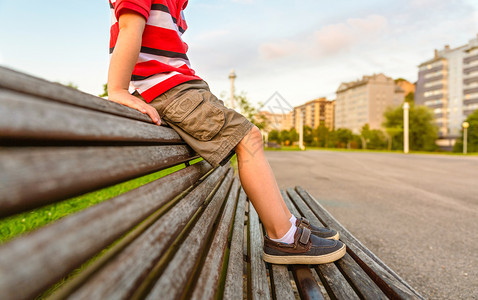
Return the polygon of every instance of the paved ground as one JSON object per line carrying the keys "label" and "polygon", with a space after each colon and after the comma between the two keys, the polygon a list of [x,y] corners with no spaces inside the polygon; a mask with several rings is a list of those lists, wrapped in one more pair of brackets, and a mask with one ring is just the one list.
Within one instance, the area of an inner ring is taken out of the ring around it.
{"label": "paved ground", "polygon": [[380,258],[426,298],[433,299],[478,299],[478,157],[467,157],[432,155],[410,155],[383,153],[337,152],[333,151],[277,152],[271,151],[266,154],[277,178],[280,188],[300,185],[308,190],[350,231]]}

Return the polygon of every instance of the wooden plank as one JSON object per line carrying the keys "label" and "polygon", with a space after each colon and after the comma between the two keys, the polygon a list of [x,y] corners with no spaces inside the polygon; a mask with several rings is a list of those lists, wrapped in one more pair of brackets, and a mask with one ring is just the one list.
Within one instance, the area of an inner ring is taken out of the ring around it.
{"label": "wooden plank", "polygon": [[340,231],[341,239],[348,246],[347,251],[352,257],[364,270],[369,276],[382,290],[389,298],[412,299],[424,299],[421,295],[412,288],[402,279],[396,274],[368,249],[362,244],[349,232],[306,191],[300,187],[296,187],[296,191],[307,204],[318,216],[322,221],[332,228]]}
{"label": "wooden plank", "polygon": [[[304,300],[310,300],[314,299],[323,300],[324,298],[321,292],[313,275],[308,266],[304,265],[292,265],[291,267],[292,271],[300,297]],[[336,298],[339,299],[351,299],[349,298]]]}
{"label": "wooden plank", "polygon": [[244,231],[245,209],[246,201],[247,197],[242,187],[241,186],[239,193],[238,202],[235,214],[233,231],[230,246],[230,251],[223,298],[226,299],[233,299],[242,300],[244,292],[243,289],[243,284],[244,250]]}
{"label": "wooden plank", "polygon": [[315,268],[331,299],[360,299],[358,296],[333,262],[328,264],[315,265]]}
{"label": "wooden plank", "polygon": [[45,100],[14,92],[4,90],[0,90],[0,139],[17,139],[22,140],[31,139],[73,141],[111,141],[144,142],[179,143],[184,143],[173,129],[162,126],[147,124],[143,122],[87,109]]}
{"label": "wooden plank", "polygon": [[[334,280],[344,280],[343,275],[345,274],[351,286],[362,298],[369,299],[384,299],[385,296],[378,286],[374,283],[355,261],[354,262],[347,253],[343,258],[337,261],[336,264],[342,272],[338,273],[336,269],[332,269],[333,274],[336,276]],[[317,225],[324,225],[320,221],[305,203],[293,189],[287,189],[290,195],[292,195],[296,201],[293,201],[305,212],[303,215]],[[326,273],[329,268],[325,268],[319,267],[320,272]],[[337,287],[328,287],[331,289],[343,289],[339,286]],[[331,277],[332,274],[324,276],[324,278]],[[347,286],[347,291],[351,294],[350,288]]]}
{"label": "wooden plank", "polygon": [[263,248],[263,234],[259,222],[259,218],[252,204],[250,202],[249,209],[249,229],[250,273],[249,282],[250,280],[250,293],[253,300],[271,299],[271,295],[268,280],[265,263],[262,258]]}
{"label": "wooden plank", "polygon": [[110,147],[62,148],[28,148],[24,149],[10,148],[0,150],[0,217],[23,211],[72,196],[153,172],[194,158],[194,153],[187,145],[177,145],[175,146],[144,146]]}
{"label": "wooden plank", "polygon": [[[317,265],[316,268],[322,281],[328,292],[333,295],[339,299],[357,299],[358,297],[355,292],[335,264],[331,263],[332,264],[325,264]],[[303,216],[305,216],[311,223],[316,225],[321,226],[322,224],[309,208],[300,196],[292,189],[287,189],[287,193],[290,198],[295,205],[299,208]]]}
{"label": "wooden plank", "polygon": [[219,285],[223,268],[223,263],[227,264],[226,257],[226,252],[228,245],[228,239],[233,220],[234,210],[237,202],[238,192],[240,185],[239,178],[235,177],[223,212],[220,219],[218,226],[208,252],[204,263],[191,296],[187,298],[196,300],[203,299],[213,299],[218,290]]}
{"label": "wooden plank", "polygon": [[[292,269],[295,281],[296,286],[302,299],[323,299],[323,297],[317,282],[310,271],[308,266],[295,265]],[[302,216],[283,189],[281,190],[281,194],[284,201],[292,214],[297,217]],[[273,272],[272,277],[276,278],[275,270],[273,268]],[[287,266],[276,266],[281,267],[287,270]],[[282,290],[281,293],[285,293]],[[279,268],[275,268],[276,270]],[[281,283],[284,285],[285,283]],[[283,270],[280,271],[284,272]],[[290,285],[290,279],[289,282]]]}
{"label": "wooden plank", "polygon": [[347,279],[350,283],[361,299],[389,299],[379,288],[368,276],[358,264],[353,260],[351,256],[347,253],[343,258],[339,260],[336,264]]}
{"label": "wooden plank", "polygon": [[[179,299],[181,295],[185,298],[188,286],[187,283],[193,276],[200,263],[200,257],[206,245],[214,223],[217,219],[221,207],[225,200],[231,185],[233,176],[233,172],[229,172],[222,184],[186,239],[182,244],[171,260],[159,279],[145,298],[151,300],[162,299],[166,300],[171,299]],[[215,273],[215,277],[219,277],[221,272],[222,260],[220,260],[225,253],[215,253],[219,256],[213,258],[218,260],[218,267],[208,270]],[[133,298],[142,299],[144,295],[137,293]],[[210,285],[210,290],[206,292],[210,295],[214,295],[214,290]],[[210,245],[210,249],[214,251],[214,246],[220,246],[214,243]],[[206,300],[212,298],[202,298]],[[229,226],[225,231],[228,231]]]}
{"label": "wooden plank", "polygon": [[39,230],[0,246],[0,288],[2,296],[11,299],[18,299],[31,298],[47,287],[63,277],[128,231],[169,201],[192,185],[212,167],[205,162],[198,163],[143,186],[73,215],[69,216]]}
{"label": "wooden plank", "polygon": [[141,121],[151,123],[151,119],[138,111],[130,108],[80,91],[60,84],[51,82],[6,68],[0,66],[0,87],[4,89],[13,90],[22,93],[28,94],[63,103],[100,111]]}
{"label": "wooden plank", "polygon": [[182,239],[187,232],[186,228],[188,224],[194,223],[196,214],[201,211],[201,207],[205,204],[211,193],[218,185],[230,167],[224,166],[217,169],[173,207],[127,247],[94,275],[74,293],[68,299],[130,299],[134,293],[148,275],[155,267],[165,252],[171,247],[174,249],[178,246],[174,243],[177,239]]}
{"label": "wooden plank", "polygon": [[295,216],[298,217],[302,216],[308,219],[313,225],[318,226],[324,227],[325,226],[310,209],[307,205],[300,197],[292,188],[287,188],[287,193],[290,198],[294,204],[298,209],[298,213],[300,214]]}
{"label": "wooden plank", "polygon": [[295,297],[292,286],[290,277],[289,276],[289,272],[286,266],[282,265],[270,264],[270,273],[272,292],[275,299],[294,299]]}

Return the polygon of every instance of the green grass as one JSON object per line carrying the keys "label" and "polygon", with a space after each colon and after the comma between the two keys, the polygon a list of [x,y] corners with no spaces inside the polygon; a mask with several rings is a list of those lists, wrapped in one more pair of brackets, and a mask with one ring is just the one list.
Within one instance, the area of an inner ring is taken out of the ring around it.
{"label": "green grass", "polygon": [[[404,153],[400,150],[394,150],[390,151],[386,150],[362,149],[356,149],[334,148],[327,148],[315,147],[307,146],[305,151],[310,150],[336,151],[339,152],[361,152],[384,153]],[[478,156],[478,152],[470,153],[465,155],[462,153],[447,152],[443,151],[410,151],[409,154],[423,154],[442,155],[465,156]],[[265,150],[268,151],[301,151],[298,146],[282,146],[281,149],[274,148],[270,148],[266,147]]]}
{"label": "green grass", "polygon": [[[62,218],[68,215],[82,210],[106,200],[107,200],[136,188],[160,178],[184,168],[184,163],[176,166],[134,179],[124,182],[93,192],[85,194],[27,212],[18,214],[4,219],[0,220],[0,244],[5,242],[15,237],[33,230]],[[199,158],[189,162],[193,164],[203,159]]]}

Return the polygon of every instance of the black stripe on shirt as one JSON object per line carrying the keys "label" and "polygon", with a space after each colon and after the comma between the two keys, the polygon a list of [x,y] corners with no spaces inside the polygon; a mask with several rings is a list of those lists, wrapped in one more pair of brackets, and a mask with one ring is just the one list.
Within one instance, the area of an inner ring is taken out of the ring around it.
{"label": "black stripe on shirt", "polygon": [[136,75],[132,75],[131,77],[131,81],[139,81],[147,79],[155,75],[157,74],[154,74],[154,75],[144,76]]}
{"label": "black stripe on shirt", "polygon": [[169,8],[165,5],[161,4],[154,4],[151,6],[151,10],[157,10],[165,12],[169,14],[173,20],[173,22],[177,25],[180,32],[183,33],[185,32],[185,29],[184,29],[178,25],[178,21],[177,18],[173,17],[170,12]]}
{"label": "black stripe on shirt", "polygon": [[[186,54],[170,51],[157,49],[146,47],[141,47],[141,48],[140,52],[154,55],[167,57],[172,58],[179,58],[187,60],[189,60]],[[109,54],[113,53],[115,47],[113,47],[109,49]]]}
{"label": "black stripe on shirt", "polygon": [[160,4],[152,4],[151,9],[152,10],[159,10],[165,12],[169,14],[171,14],[168,7],[166,5]]}
{"label": "black stripe on shirt", "polygon": [[188,60],[188,58],[186,54],[170,51],[157,49],[146,47],[141,47],[141,53],[145,53],[155,55],[167,57],[172,58],[179,58],[183,59]]}

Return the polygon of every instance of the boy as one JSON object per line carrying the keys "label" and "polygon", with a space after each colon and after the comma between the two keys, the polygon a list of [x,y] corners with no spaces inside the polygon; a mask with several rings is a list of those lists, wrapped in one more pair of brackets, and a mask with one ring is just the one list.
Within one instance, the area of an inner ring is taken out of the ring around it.
{"label": "boy", "polygon": [[[108,76],[108,88],[109,100],[131,107],[149,115],[155,124],[161,125],[161,120],[166,121],[190,146],[212,165],[216,166],[227,160],[233,152],[237,153],[240,181],[243,187],[258,214],[267,233],[264,239],[264,249],[263,258],[266,262],[281,264],[315,264],[332,262],[345,255],[345,245],[338,240],[338,233],[332,230],[311,225],[304,219],[298,219],[290,213],[283,200],[271,169],[264,155],[261,132],[240,114],[228,108],[210,92],[207,84],[192,71],[187,55],[187,44],[182,41],[181,35],[187,28],[183,13],[189,0],[109,0],[112,13],[112,19],[110,48],[111,58]],[[136,90],[132,96],[128,90],[130,86]]]}

